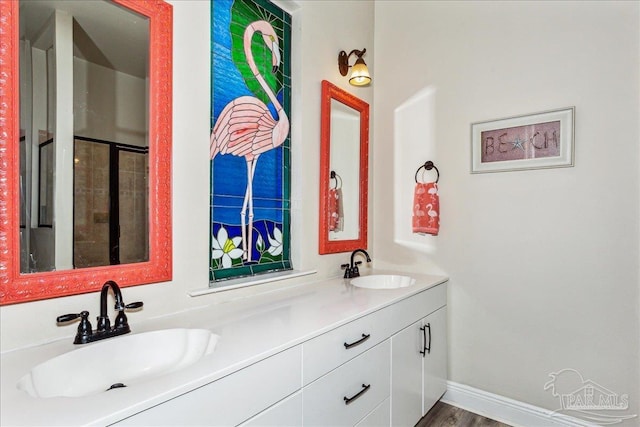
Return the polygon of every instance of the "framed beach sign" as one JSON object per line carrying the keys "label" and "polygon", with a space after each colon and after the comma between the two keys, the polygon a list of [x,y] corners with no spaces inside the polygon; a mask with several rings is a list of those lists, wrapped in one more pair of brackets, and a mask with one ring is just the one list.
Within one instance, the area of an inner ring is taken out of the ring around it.
{"label": "framed beach sign", "polygon": [[574,107],[561,109],[495,120],[473,123],[471,127],[472,159],[471,172],[476,173],[562,167],[574,166]]}

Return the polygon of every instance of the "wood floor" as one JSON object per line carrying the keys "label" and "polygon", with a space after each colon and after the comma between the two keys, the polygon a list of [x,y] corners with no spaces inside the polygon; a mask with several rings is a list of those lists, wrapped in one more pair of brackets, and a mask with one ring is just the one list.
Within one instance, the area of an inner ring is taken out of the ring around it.
{"label": "wood floor", "polygon": [[506,424],[501,423],[444,403],[440,401],[416,424],[416,427],[511,427]]}

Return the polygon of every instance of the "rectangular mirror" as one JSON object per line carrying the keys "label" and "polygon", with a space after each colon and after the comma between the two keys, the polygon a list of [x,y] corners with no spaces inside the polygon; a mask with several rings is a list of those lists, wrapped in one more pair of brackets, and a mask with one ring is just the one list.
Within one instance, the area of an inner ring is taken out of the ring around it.
{"label": "rectangular mirror", "polygon": [[28,301],[97,290],[107,280],[115,280],[122,286],[171,280],[171,143],[172,7],[161,0],[146,2],[127,0],[81,2],[64,0],[22,0],[0,3],[0,32],[7,35],[0,53],[0,100],[2,119],[0,123],[0,163],[8,165],[0,173],[0,206],[7,207],[0,210],[0,304]]}
{"label": "rectangular mirror", "polygon": [[327,81],[323,81],[321,101],[321,140],[319,253],[324,254],[350,251],[367,246],[368,176],[369,107],[367,103]]}

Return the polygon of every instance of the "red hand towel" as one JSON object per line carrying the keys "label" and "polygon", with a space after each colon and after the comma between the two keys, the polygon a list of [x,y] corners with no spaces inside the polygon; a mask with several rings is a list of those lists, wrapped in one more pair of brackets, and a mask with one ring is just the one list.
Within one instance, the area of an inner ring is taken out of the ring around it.
{"label": "red hand towel", "polygon": [[342,227],[341,202],[341,193],[340,189],[330,189],[329,192],[328,208],[329,218],[329,231],[341,231]]}
{"label": "red hand towel", "polygon": [[436,182],[430,183],[417,183],[414,192],[413,217],[412,224],[414,233],[425,233],[434,235],[438,235],[439,229],[439,201],[438,188]]}

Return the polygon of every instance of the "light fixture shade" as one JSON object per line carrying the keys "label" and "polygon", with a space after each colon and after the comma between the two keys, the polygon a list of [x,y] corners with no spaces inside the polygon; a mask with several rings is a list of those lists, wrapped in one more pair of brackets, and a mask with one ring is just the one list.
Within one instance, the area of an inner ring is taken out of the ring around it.
{"label": "light fixture shade", "polygon": [[358,58],[352,68],[351,75],[349,81],[350,84],[356,86],[365,86],[370,84],[371,80],[367,65],[362,58]]}

